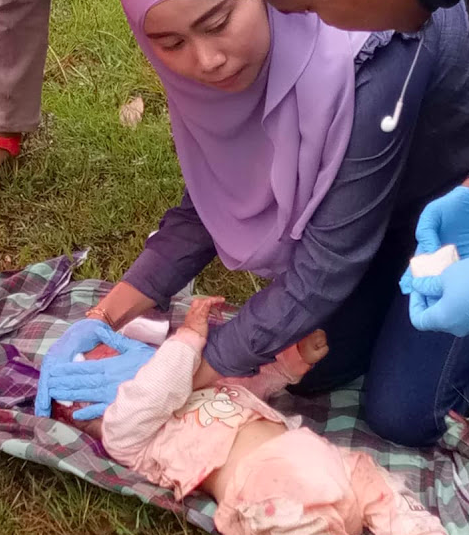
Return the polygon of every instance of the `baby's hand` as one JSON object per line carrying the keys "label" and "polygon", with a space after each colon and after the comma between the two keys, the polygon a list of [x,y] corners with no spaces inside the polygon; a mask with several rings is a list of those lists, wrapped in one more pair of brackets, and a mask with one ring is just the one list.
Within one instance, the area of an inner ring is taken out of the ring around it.
{"label": "baby's hand", "polygon": [[188,328],[196,332],[202,337],[207,338],[208,334],[208,318],[212,308],[225,302],[224,297],[218,296],[212,296],[214,297],[198,298],[194,299],[184,321],[183,327]]}
{"label": "baby's hand", "polygon": [[311,365],[312,365],[318,362],[327,355],[329,348],[327,344],[327,339],[325,331],[321,329],[318,329],[300,341],[297,345],[299,352],[304,361]]}

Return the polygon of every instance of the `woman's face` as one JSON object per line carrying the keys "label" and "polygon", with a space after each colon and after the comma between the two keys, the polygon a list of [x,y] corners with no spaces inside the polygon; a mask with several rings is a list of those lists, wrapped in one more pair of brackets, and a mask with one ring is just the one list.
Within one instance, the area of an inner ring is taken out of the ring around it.
{"label": "woman's face", "polygon": [[144,29],[158,58],[172,71],[185,77],[215,88],[229,92],[243,91],[253,83],[260,71],[270,48],[270,32],[266,7],[263,0],[165,0],[148,11],[145,21]]}
{"label": "woman's face", "polygon": [[420,28],[430,15],[422,6],[418,0],[267,0],[272,6],[285,13],[307,11],[316,13],[328,24],[345,30],[381,30],[394,29],[400,31],[414,31]]}

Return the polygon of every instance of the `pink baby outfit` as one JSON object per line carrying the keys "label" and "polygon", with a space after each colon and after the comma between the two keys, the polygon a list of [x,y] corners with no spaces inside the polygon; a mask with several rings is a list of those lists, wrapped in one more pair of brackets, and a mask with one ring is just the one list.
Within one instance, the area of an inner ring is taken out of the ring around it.
{"label": "pink baby outfit", "polygon": [[290,383],[298,382],[309,368],[293,347],[279,355],[276,362],[262,368],[260,375],[250,378],[223,378],[213,387],[192,391],[193,377],[199,367],[205,340],[192,331],[183,328],[161,346],[152,359],[139,371],[134,379],[121,385],[114,403],[109,406],[103,418],[103,443],[108,453],[118,461],[147,477],[152,482],[174,490],[177,499],[181,499],[197,487],[216,469],[225,464],[239,430],[248,423],[260,419],[284,423],[289,431],[263,444],[240,461],[228,483],[224,500],[219,505],[215,518],[217,529],[225,535],[257,534],[334,535],[359,535],[366,524],[378,535],[442,535],[446,533],[437,518],[430,515],[411,495],[407,489],[376,466],[368,455],[352,452],[334,446],[308,429],[300,429],[301,417],[286,418],[261,400]]}
{"label": "pink baby outfit", "polygon": [[116,401],[107,408],[103,420],[103,444],[110,455],[121,463],[144,475],[153,483],[173,489],[177,499],[181,499],[197,487],[211,472],[225,464],[239,429],[248,423],[263,418],[274,422],[283,423],[291,430],[301,426],[301,417],[287,418],[260,400],[290,383],[298,382],[309,367],[301,358],[296,350],[289,350],[281,354],[276,362],[264,367],[259,375],[251,379],[231,379],[218,381],[215,386],[196,391],[192,387],[193,376],[199,367],[205,340],[189,329],[179,329],[177,334],[166,341],[147,364],[139,370],[134,380],[123,383],[119,388]]}
{"label": "pink baby outfit", "polygon": [[401,481],[376,465],[369,455],[337,447],[307,428],[287,432],[265,443],[239,462],[227,486],[224,499],[219,505],[215,515],[215,524],[221,533],[229,535],[278,535],[282,534],[307,535],[362,535],[364,525],[377,535],[441,535],[446,533],[437,517],[430,515]]}

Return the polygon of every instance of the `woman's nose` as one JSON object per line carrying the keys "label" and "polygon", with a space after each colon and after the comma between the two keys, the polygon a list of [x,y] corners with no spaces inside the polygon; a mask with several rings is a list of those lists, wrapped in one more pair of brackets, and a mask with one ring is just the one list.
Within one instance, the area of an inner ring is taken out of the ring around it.
{"label": "woman's nose", "polygon": [[226,62],[226,57],[224,53],[216,47],[211,44],[205,41],[198,44],[197,49],[197,58],[200,68],[203,73],[210,73],[218,69],[223,66]]}

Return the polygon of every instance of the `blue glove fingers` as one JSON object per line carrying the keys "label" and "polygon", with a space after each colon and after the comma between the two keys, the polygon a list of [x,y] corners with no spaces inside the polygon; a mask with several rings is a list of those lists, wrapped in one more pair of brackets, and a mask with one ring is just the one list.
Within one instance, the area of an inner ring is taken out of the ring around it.
{"label": "blue glove fingers", "polygon": [[432,277],[424,277],[414,278],[412,281],[412,285],[413,289],[427,297],[440,298],[443,293],[443,285],[442,281],[441,276],[436,276]]}
{"label": "blue glove fingers", "polygon": [[410,266],[409,266],[404,273],[401,278],[399,284],[401,292],[403,295],[407,295],[411,293],[412,291],[412,278],[413,278],[410,270]]}
{"label": "blue glove fingers", "polygon": [[425,299],[422,295],[415,291],[410,294],[409,309],[409,314],[410,320],[413,326],[418,330],[427,330],[426,326],[427,322],[425,321],[424,317],[428,310],[427,304]]}
{"label": "blue glove fingers", "polygon": [[74,362],[55,365],[50,371],[50,377],[64,378],[68,376],[72,376],[76,377],[81,375],[104,374],[106,367],[108,367],[110,362],[121,357],[120,356],[116,356],[100,360],[92,360],[81,362]]}
{"label": "blue glove fingers", "polygon": [[441,300],[428,308],[425,298],[417,292],[412,292],[410,299],[409,312],[411,323],[417,330],[424,331],[441,331],[446,332],[442,325]]}
{"label": "blue glove fingers", "polygon": [[56,377],[51,376],[48,381],[49,389],[68,389],[72,390],[79,389],[86,389],[99,388],[107,385],[109,381],[104,374],[90,374],[86,375],[72,375]]}
{"label": "blue glove fingers", "polygon": [[95,348],[101,341],[101,339],[106,338],[107,331],[113,331],[110,327],[99,320],[82,320],[69,327],[65,332],[49,349],[43,360],[43,364],[47,363],[53,367],[60,363],[71,362],[77,353],[81,353],[89,351]]}
{"label": "blue glove fingers", "polygon": [[103,416],[104,412],[108,405],[105,403],[97,403],[87,407],[74,411],[72,415],[74,420],[90,420]]}
{"label": "blue glove fingers", "polygon": [[103,333],[102,342],[109,346],[113,348],[121,353],[138,349],[146,345],[141,342],[127,337],[113,331],[109,330],[108,332]]}
{"label": "blue glove fingers", "polygon": [[37,393],[35,401],[35,415],[39,417],[49,417],[51,414],[51,398],[48,391],[48,381],[49,377],[48,370],[44,367],[43,367],[40,374]]}
{"label": "blue glove fingers", "polygon": [[420,254],[425,253],[433,253],[441,247],[441,242],[438,234],[441,223],[441,211],[438,200],[426,206],[419,219],[416,229],[415,234],[420,249]]}
{"label": "blue glove fingers", "polygon": [[100,402],[107,401],[110,396],[109,389],[105,386],[100,388],[86,389],[76,389],[54,388],[49,389],[50,396],[54,399],[59,400],[89,402]]}
{"label": "blue glove fingers", "polygon": [[[412,284],[413,276],[411,272],[410,264],[402,276],[399,284],[402,295],[409,295],[412,291]],[[421,246],[418,244],[416,249],[414,253],[414,256],[420,255],[424,252]]]}

